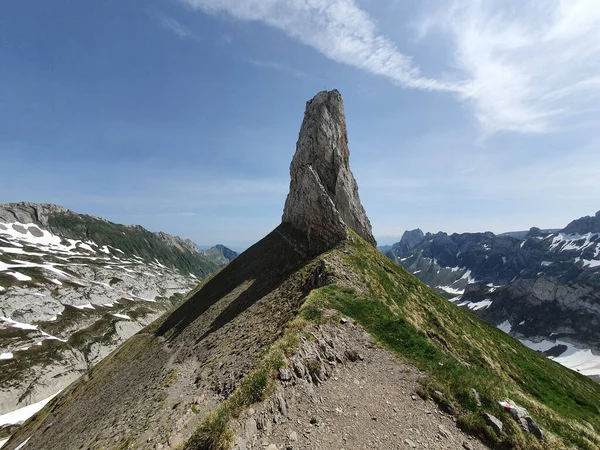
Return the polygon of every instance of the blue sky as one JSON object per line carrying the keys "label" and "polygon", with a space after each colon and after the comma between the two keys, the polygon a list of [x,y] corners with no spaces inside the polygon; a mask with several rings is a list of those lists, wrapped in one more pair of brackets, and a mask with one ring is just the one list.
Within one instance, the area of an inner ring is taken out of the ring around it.
{"label": "blue sky", "polygon": [[418,227],[430,232],[503,231],[540,227],[560,227],[577,217],[600,210],[600,4],[595,0],[467,1],[361,0],[136,0],[105,2],[3,0],[0,11],[0,202],[28,201],[57,203],[77,211],[192,238],[200,244],[224,243],[240,249],[259,239],[279,224],[289,181],[288,172],[306,101],[320,90],[338,88],[343,95],[348,123],[351,166],[359,184],[360,195],[381,244],[390,243],[406,229]]}

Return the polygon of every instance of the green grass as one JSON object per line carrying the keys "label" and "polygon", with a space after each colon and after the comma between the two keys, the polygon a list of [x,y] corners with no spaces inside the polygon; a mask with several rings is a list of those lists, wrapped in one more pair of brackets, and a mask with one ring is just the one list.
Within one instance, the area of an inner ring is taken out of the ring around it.
{"label": "green grass", "polygon": [[[198,450],[228,448],[232,435],[229,421],[255,402],[263,400],[271,391],[278,368],[285,364],[285,356],[293,352],[306,325],[331,320],[331,309],[355,320],[374,336],[378,342],[424,372],[419,393],[438,402],[441,408],[452,407],[457,413],[457,422],[460,427],[495,448],[536,449],[562,449],[566,448],[595,449],[600,447],[600,384],[567,369],[530,350],[509,336],[459,308],[431,290],[412,275],[354,235],[352,241],[341,251],[334,250],[346,265],[344,274],[360,281],[356,289],[332,284],[312,291],[294,319],[290,321],[281,338],[272,345],[256,368],[242,380],[240,387],[211,415],[205,418],[185,446],[185,450]],[[525,434],[496,402],[510,398],[525,407],[544,431],[546,438],[542,443],[531,434]],[[486,411],[503,421],[505,431],[499,435],[484,422],[482,415]],[[470,392],[471,388],[477,389],[482,403],[480,407]],[[297,272],[302,276],[310,274],[310,264]],[[311,370],[317,372],[321,369],[315,365]]]}
{"label": "green grass", "polygon": [[[422,379],[423,393],[441,403],[451,405],[459,411],[459,425],[496,447],[529,448],[562,448],[573,446],[584,449],[600,448],[600,387],[591,380],[563,367],[527,348],[509,336],[457,307],[429,289],[413,276],[355,236],[343,256],[349,266],[358,273],[367,288],[367,294],[333,285],[326,286],[312,293],[310,301],[313,307],[334,308],[357,321],[385,346],[428,374]],[[532,416],[550,436],[542,445],[530,435],[525,435],[496,403],[509,397],[528,408]],[[490,412],[504,421],[506,433],[498,437],[480,418],[481,412]],[[470,393],[470,388],[474,388],[480,393],[483,404],[480,408]],[[441,398],[431,394],[437,389],[445,395]]]}

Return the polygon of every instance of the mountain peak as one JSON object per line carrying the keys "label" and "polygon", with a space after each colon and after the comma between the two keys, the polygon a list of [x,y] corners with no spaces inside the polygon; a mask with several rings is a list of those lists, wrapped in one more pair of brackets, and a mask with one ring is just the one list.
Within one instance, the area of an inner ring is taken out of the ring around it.
{"label": "mountain peak", "polygon": [[307,102],[303,121],[299,135],[296,151],[290,167],[291,180],[289,193],[285,204],[282,222],[291,224],[308,235],[310,252],[319,253],[329,249],[348,238],[347,226],[352,229],[370,244],[376,245],[370,222],[360,201],[357,184],[349,166],[349,154],[346,122],[341,94],[336,90],[319,92],[313,99]]}
{"label": "mountain peak", "polygon": [[572,234],[570,233],[580,233],[578,234],[593,233],[600,232],[600,210],[593,216],[588,216],[582,217],[573,221],[566,226],[561,232]]}

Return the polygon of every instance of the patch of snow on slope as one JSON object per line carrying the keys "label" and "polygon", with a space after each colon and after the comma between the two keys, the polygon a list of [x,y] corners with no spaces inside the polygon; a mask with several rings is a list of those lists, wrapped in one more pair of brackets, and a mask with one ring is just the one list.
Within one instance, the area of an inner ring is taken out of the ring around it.
{"label": "patch of snow on slope", "polygon": [[495,326],[499,329],[508,334],[509,334],[512,329],[512,326],[508,320],[505,320],[505,321]]}
{"label": "patch of snow on slope", "polygon": [[131,317],[128,316],[124,314],[114,313],[110,313],[115,317],[125,319],[131,320]]}
{"label": "patch of snow on slope", "polygon": [[453,288],[450,286],[438,286],[438,290],[439,289],[446,292],[450,294],[457,295],[461,295],[464,293],[464,289],[459,289]]}
{"label": "patch of snow on slope", "polygon": [[10,424],[19,424],[23,422],[28,419],[39,411],[50,401],[57,395],[61,392],[60,391],[55,394],[45,399],[38,402],[13,411],[2,415],[0,415],[0,426]]}
{"label": "patch of snow on slope", "polygon": [[71,305],[74,307],[81,310],[88,309],[95,309],[93,305],[90,303],[82,305]]}
{"label": "patch of snow on slope", "polygon": [[485,299],[479,302],[469,302],[466,306],[470,309],[474,311],[482,309],[487,308],[492,304],[492,300],[488,299]]}
{"label": "patch of snow on slope", "polygon": [[0,292],[7,290],[2,286],[0,286]]}
{"label": "patch of snow on slope", "polygon": [[587,266],[591,268],[595,267],[600,266],[600,260],[585,260],[584,258],[583,263],[584,267]]}
{"label": "patch of snow on slope", "polygon": [[600,355],[593,354],[591,350],[579,348],[570,343],[559,340],[554,341],[544,340],[536,342],[525,339],[519,341],[531,349],[540,352],[544,352],[558,345],[563,345],[567,347],[566,351],[557,357],[550,358],[564,366],[587,376],[596,375],[600,375]]}
{"label": "patch of snow on slope", "polygon": [[31,438],[31,437],[32,436],[28,437],[25,441],[15,448],[15,450],[20,450],[24,448],[24,447],[28,442]]}
{"label": "patch of snow on slope", "polygon": [[2,440],[0,440],[0,448],[3,447],[6,442],[8,442],[8,440],[9,438]]}
{"label": "patch of snow on slope", "polygon": [[6,317],[0,316],[0,321],[9,323],[10,326],[16,328],[27,330],[38,330],[37,326],[32,325],[15,321],[11,319]]}
{"label": "patch of snow on slope", "polygon": [[4,272],[8,275],[10,275],[17,279],[19,281],[30,281],[33,279],[32,278],[26,275],[20,273],[18,272],[13,271],[9,272]]}
{"label": "patch of snow on slope", "polygon": [[554,237],[550,246],[550,250],[562,251],[577,250],[581,251],[592,245],[597,244],[590,239],[597,237],[598,233],[588,233],[581,235],[576,233],[570,234],[560,233]]}
{"label": "patch of snow on slope", "polygon": [[554,263],[551,261],[542,261],[541,264],[542,267],[546,267],[551,265],[552,264]]}
{"label": "patch of snow on slope", "polygon": [[0,354],[0,360],[6,360],[13,359],[14,356],[13,353],[9,352],[5,353]]}
{"label": "patch of snow on slope", "polygon": [[471,270],[467,270],[462,276],[460,279],[462,279],[460,280],[466,279],[469,284],[477,282],[476,281],[471,275]]}

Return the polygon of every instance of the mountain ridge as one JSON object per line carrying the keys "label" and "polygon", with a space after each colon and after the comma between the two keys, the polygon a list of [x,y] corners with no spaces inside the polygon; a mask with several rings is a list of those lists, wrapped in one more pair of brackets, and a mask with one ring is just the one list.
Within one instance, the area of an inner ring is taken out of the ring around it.
{"label": "mountain ridge", "polygon": [[[25,444],[49,450],[71,448],[134,448],[208,450],[246,449],[328,445],[336,434],[326,423],[319,423],[319,414],[325,410],[356,417],[357,411],[345,411],[316,397],[314,385],[325,386],[355,362],[368,377],[371,346],[384,354],[396,376],[408,370],[418,378],[418,392],[402,394],[421,398],[437,412],[420,416],[437,434],[427,434],[432,446],[456,446],[455,435],[468,444],[467,433],[496,448],[556,449],[576,445],[587,450],[600,446],[600,385],[531,351],[506,334],[442,298],[407,271],[377,251],[373,239],[365,239],[340,214],[345,202],[336,203],[321,183],[338,173],[329,163],[330,173],[317,177],[315,168],[305,167],[294,181],[301,191],[309,186],[316,191],[293,209],[294,220],[284,220],[275,229],[186,296],[184,300],[133,337],[51,401],[17,431],[5,445],[10,450]],[[371,438],[387,449],[408,446],[416,437],[400,426],[392,432]],[[308,423],[289,420],[299,412],[292,410],[297,393],[285,387],[302,386],[306,402],[315,411]],[[378,417],[366,417],[366,422],[397,420],[409,411],[392,411],[391,403]],[[339,133],[324,134],[321,143],[323,153],[333,147],[339,152],[347,148],[339,144]],[[337,384],[344,398],[352,396],[369,378]],[[364,337],[364,351],[345,338],[343,326]],[[273,428],[293,426],[293,433],[274,444]],[[316,94],[330,103],[323,111],[339,108],[336,92]],[[324,129],[331,129],[328,114],[319,115]],[[320,231],[331,222],[335,225],[331,233]],[[371,435],[372,428],[366,427],[362,435]]]}
{"label": "mountain ridge", "polygon": [[[81,216],[58,205],[26,203],[0,204],[0,440],[6,433],[6,429],[21,421],[25,410],[55,394],[87,371],[122,342],[166,311],[204,278],[228,262],[233,253],[223,245],[217,250],[218,258],[209,254],[201,255],[182,240],[163,233],[152,234],[141,227],[125,227],[94,216]],[[106,226],[111,233],[125,233],[129,241],[122,249],[107,243],[99,244],[92,239],[99,237],[98,224]],[[79,226],[78,231],[52,226],[54,219],[64,215]],[[171,263],[183,257],[182,269]],[[96,226],[94,234],[85,231]],[[196,275],[185,269],[195,268]],[[135,243],[136,238],[144,241]]]}
{"label": "mountain ridge", "polygon": [[[568,366],[590,375],[600,375],[600,243],[599,212],[592,216],[588,216],[572,221],[561,230],[543,230],[533,227],[520,238],[505,232],[499,236],[489,232],[484,233],[424,234],[419,230],[407,231],[401,240],[385,252],[387,256],[398,262],[436,290],[494,325],[500,326],[528,345],[564,362]],[[595,352],[584,356],[587,351]]]}

